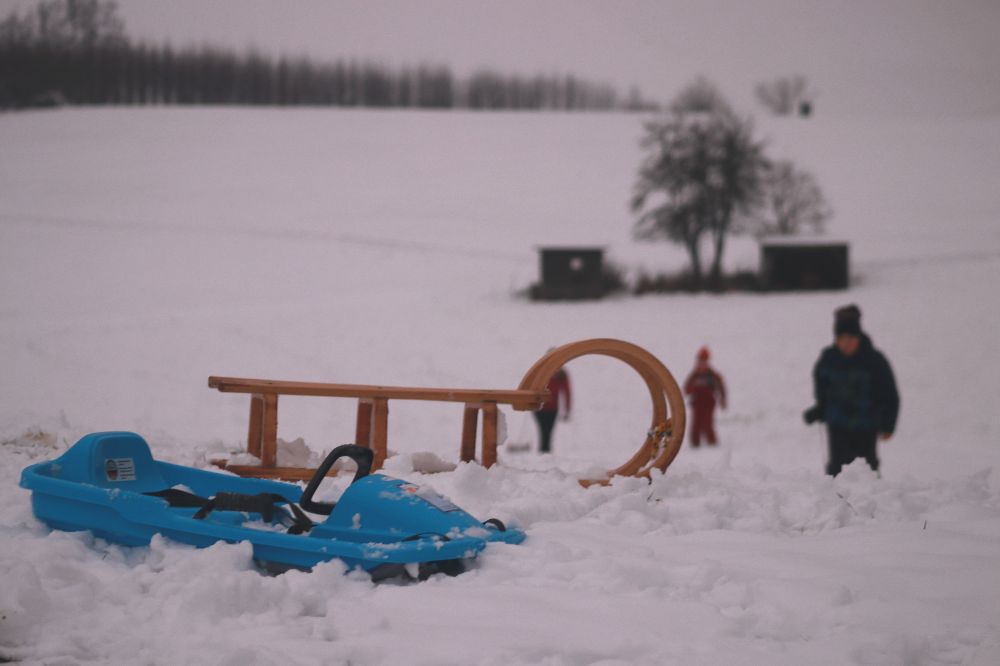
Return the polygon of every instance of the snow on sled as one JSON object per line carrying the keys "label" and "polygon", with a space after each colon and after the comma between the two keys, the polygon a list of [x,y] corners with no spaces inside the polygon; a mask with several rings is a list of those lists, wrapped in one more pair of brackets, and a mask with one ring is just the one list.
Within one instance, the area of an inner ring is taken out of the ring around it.
{"label": "snow on sled", "polygon": [[[429,488],[370,472],[372,450],[356,445],[344,445],[332,450],[303,491],[298,485],[270,480],[238,477],[154,460],[146,441],[132,432],[108,432],[85,435],[59,458],[25,467],[19,484],[30,491],[34,516],[55,529],[72,531],[90,530],[97,536],[126,546],[145,546],[156,533],[178,542],[205,548],[217,542],[251,542],[255,559],[271,572],[310,568],[319,563],[339,558],[350,568],[362,568],[376,579],[399,576],[423,578],[437,572],[456,574],[491,542],[520,543],[526,537],[521,530],[507,529],[496,519],[481,522]],[[358,466],[357,474],[336,503],[318,502],[312,497],[333,464],[341,457],[353,458]],[[306,512],[327,516],[316,524]]]}

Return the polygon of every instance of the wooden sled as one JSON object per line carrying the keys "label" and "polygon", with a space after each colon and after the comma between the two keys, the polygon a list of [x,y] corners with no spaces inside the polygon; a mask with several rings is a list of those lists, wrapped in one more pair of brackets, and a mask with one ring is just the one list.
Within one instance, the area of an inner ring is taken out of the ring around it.
{"label": "wooden sled", "polygon": [[581,485],[606,484],[615,475],[648,477],[654,468],[664,472],[679,452],[685,431],[685,403],[677,383],[664,365],[649,352],[631,343],[614,339],[590,339],[567,344],[549,351],[527,371],[517,389],[505,390],[428,388],[303,382],[209,376],[208,386],[222,392],[246,393],[251,395],[247,445],[247,452],[261,460],[261,465],[234,465],[225,460],[212,460],[215,464],[238,475],[299,481],[311,479],[314,469],[277,466],[278,396],[315,396],[357,399],[355,443],[372,449],[374,454],[373,471],[382,468],[388,452],[388,417],[390,400],[415,400],[463,403],[464,407],[460,445],[460,459],[464,462],[476,461],[476,444],[479,413],[483,412],[479,462],[487,468],[497,463],[497,429],[499,405],[508,405],[517,412],[538,410],[548,397],[546,386],[551,377],[568,362],[578,357],[592,354],[608,356],[624,362],[640,374],[649,390],[652,408],[650,425],[636,453],[625,463],[601,478],[580,480]]}

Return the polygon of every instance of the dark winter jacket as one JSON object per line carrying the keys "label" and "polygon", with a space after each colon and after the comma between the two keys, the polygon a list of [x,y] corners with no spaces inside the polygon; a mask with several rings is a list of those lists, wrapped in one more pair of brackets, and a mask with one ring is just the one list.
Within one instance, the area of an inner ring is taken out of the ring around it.
{"label": "dark winter jacket", "polygon": [[820,418],[830,425],[848,429],[875,431],[881,433],[891,433],[895,430],[900,401],[893,373],[885,356],[873,347],[871,339],[863,333],[858,351],[852,356],[844,356],[834,344],[823,350],[813,372],[815,396]]}

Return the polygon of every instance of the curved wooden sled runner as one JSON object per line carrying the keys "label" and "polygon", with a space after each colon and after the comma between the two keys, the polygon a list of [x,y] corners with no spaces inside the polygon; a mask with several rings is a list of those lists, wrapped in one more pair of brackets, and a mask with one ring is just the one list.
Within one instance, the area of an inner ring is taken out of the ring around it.
{"label": "curved wooden sled runner", "polygon": [[516,390],[449,389],[318,383],[220,377],[209,377],[208,386],[223,392],[247,393],[251,395],[247,451],[262,460],[260,465],[230,465],[224,459],[212,462],[242,476],[306,480],[312,477],[315,469],[278,467],[276,463],[278,395],[356,398],[358,402],[355,443],[374,449],[374,470],[380,469],[388,453],[388,404],[390,400],[422,400],[464,403],[464,413],[459,457],[466,462],[475,460],[478,417],[482,411],[481,463],[488,468],[497,462],[497,437],[498,405],[509,405],[516,411],[537,411],[548,396],[546,386],[550,378],[569,361],[585,355],[604,355],[623,361],[641,375],[649,391],[652,405],[651,423],[639,448],[626,463],[608,472],[605,478],[580,480],[581,485],[606,484],[615,475],[648,477],[653,469],[665,471],[680,450],[685,430],[685,407],[682,394],[672,375],[656,357],[637,345],[616,339],[590,339],[567,344],[552,350],[536,362],[526,373]]}

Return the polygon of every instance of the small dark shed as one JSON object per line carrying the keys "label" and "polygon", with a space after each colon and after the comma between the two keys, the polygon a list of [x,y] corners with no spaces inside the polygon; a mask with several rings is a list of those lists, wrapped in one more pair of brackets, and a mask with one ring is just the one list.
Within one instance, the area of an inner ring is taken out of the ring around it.
{"label": "small dark shed", "polygon": [[763,288],[769,290],[800,290],[845,289],[849,286],[849,248],[847,242],[821,241],[785,240],[762,240],[760,277]]}
{"label": "small dark shed", "polygon": [[590,299],[601,298],[605,292],[603,274],[603,248],[585,247],[539,247],[541,282],[531,288],[531,297],[536,300]]}

